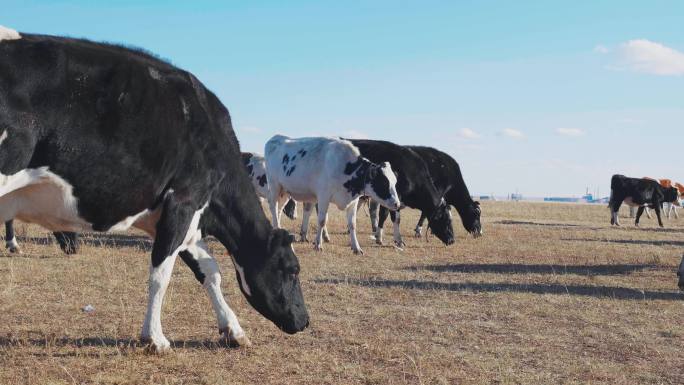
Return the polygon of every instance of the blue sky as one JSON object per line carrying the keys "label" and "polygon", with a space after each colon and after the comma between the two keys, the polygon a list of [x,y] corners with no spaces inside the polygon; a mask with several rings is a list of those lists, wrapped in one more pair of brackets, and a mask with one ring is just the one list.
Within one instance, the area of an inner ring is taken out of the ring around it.
{"label": "blue sky", "polygon": [[94,40],[119,42],[143,47],[196,74],[228,106],[243,150],[263,152],[263,143],[276,132],[292,136],[331,135],[385,139],[402,144],[425,144],[447,151],[459,161],[471,193],[505,195],[516,190],[528,196],[581,195],[587,187],[607,196],[612,173],[684,180],[684,98],[684,1],[362,1],[275,1],[253,2],[209,1],[122,1],[112,2],[3,0],[0,24],[20,31],[86,37]]}

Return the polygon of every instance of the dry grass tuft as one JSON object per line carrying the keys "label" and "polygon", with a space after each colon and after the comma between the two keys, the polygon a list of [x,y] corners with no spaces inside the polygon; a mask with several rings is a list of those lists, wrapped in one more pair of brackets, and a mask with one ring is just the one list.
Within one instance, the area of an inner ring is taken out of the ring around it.
{"label": "dry grass tuft", "polygon": [[[367,256],[355,256],[350,252],[342,212],[331,210],[331,242],[322,253],[315,253],[310,244],[295,244],[302,266],[302,282],[312,321],[310,329],[296,336],[286,336],[250,308],[239,292],[229,258],[219,243],[210,243],[224,271],[224,292],[255,346],[243,350],[216,344],[219,337],[208,299],[187,268],[178,262],[166,299],[163,322],[167,336],[175,345],[174,353],[160,357],[145,354],[137,339],[145,308],[150,243],[137,233],[87,236],[80,254],[65,257],[45,230],[19,223],[17,228],[25,253],[19,257],[0,252],[0,384],[254,384],[364,384],[543,383],[678,384],[684,376],[684,295],[677,291],[675,272],[684,248],[684,219],[666,221],[666,230],[656,229],[655,220],[644,219],[641,229],[635,229],[623,218],[624,228],[610,228],[608,211],[604,206],[492,202],[483,204],[485,236],[479,240],[467,238],[459,225],[459,243],[446,249],[434,236],[428,240],[410,238],[418,213],[409,210],[401,216],[407,248],[401,253],[390,247],[377,247],[371,242],[367,217],[359,216],[360,239]],[[87,303],[96,307],[90,315],[80,311]],[[285,220],[286,227],[294,231],[296,223]]]}

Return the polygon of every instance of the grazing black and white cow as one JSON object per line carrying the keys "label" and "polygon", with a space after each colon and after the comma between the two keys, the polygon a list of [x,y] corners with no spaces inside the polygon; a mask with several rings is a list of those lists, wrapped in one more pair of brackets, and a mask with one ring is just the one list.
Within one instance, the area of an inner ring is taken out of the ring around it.
{"label": "grazing black and white cow", "polygon": [[[428,167],[418,153],[409,148],[385,141],[369,140],[355,140],[349,140],[361,151],[361,155],[376,163],[389,162],[398,175],[397,188],[402,204],[409,207],[420,210],[426,215],[430,227],[435,235],[444,243],[449,245],[455,242],[450,211],[448,206],[431,179]],[[372,222],[375,233],[376,243],[382,244],[383,225],[388,215],[388,209],[381,207],[377,224]],[[394,226],[394,242],[397,247],[403,247],[404,243],[401,237],[400,228],[400,214],[398,210],[390,213]]]}
{"label": "grazing black and white cow", "polygon": [[638,207],[635,223],[638,227],[640,218],[646,207],[654,209],[658,220],[659,226],[663,227],[661,215],[662,204],[665,202],[671,202],[678,204],[680,196],[678,190],[674,187],[664,187],[654,180],[639,178],[630,178],[623,175],[613,175],[611,181],[611,194],[609,204],[611,211],[611,225],[615,225],[620,226],[618,213],[620,207],[623,202],[628,205],[634,207]]}
{"label": "grazing black and white cow", "polygon": [[[483,232],[480,220],[481,212],[480,203],[473,200],[465,183],[458,162],[446,153],[430,147],[420,146],[407,146],[420,155],[428,167],[432,180],[439,192],[444,198],[447,204],[453,206],[459,214],[462,224],[466,231],[476,237],[481,236]],[[416,237],[420,237],[423,223],[426,218],[425,213],[421,213],[421,216],[415,229]]]}
{"label": "grazing black and white cow", "polygon": [[[65,254],[74,254],[78,252],[78,233],[72,232],[53,232],[54,235],[60,247]],[[21,254],[22,252],[15,235],[13,224],[13,220],[5,221],[5,226],[6,234],[5,238],[6,242],[6,247],[10,253],[14,253]]]}
{"label": "grazing black and white cow", "polygon": [[236,317],[225,301],[221,291],[221,277],[218,264],[201,238],[211,234],[224,245],[232,257],[241,291],[255,309],[288,334],[304,330],[309,321],[298,278],[299,264],[291,245],[293,237],[284,230],[273,229],[261,207],[240,159],[240,152],[228,112],[216,96],[192,75],[139,50],[70,38],[18,33],[0,28],[0,220],[16,219],[37,224],[54,231],[105,231],[122,230],[132,226],[147,232],[154,239],[149,276],[149,300],[141,337],[158,353],[171,347],[162,331],[161,318],[162,303],[176,257],[180,256],[206,290],[218,319],[219,331],[229,339],[242,345],[250,344]]}
{"label": "grazing black and white cow", "polygon": [[[261,154],[246,152],[242,152],[241,154],[243,162],[250,177],[257,194],[260,198],[268,201],[268,195],[269,187],[267,179],[265,158]],[[293,220],[296,219],[296,201],[290,198],[283,208],[283,213],[289,218]]]}
{"label": "grazing black and white cow", "polygon": [[301,230],[302,241],[306,241],[309,221],[314,201],[318,206],[318,230],[314,244],[315,250],[322,250],[322,239],[327,220],[328,205],[332,203],[342,210],[346,210],[352,250],[357,254],[363,253],[356,236],[356,216],[359,197],[366,195],[376,200],[385,207],[395,210],[400,207],[399,198],[395,187],[397,180],[389,163],[374,164],[361,156],[359,150],[347,140],[319,137],[293,139],[282,135],[275,135],[265,145],[266,166],[269,183],[269,202],[274,226],[279,228],[279,205],[288,194],[298,201],[304,202],[303,220]]}

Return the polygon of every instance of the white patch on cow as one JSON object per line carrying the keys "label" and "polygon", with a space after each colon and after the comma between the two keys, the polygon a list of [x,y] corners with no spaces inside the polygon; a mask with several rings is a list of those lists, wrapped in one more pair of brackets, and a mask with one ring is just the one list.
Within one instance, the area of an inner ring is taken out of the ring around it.
{"label": "white patch on cow", "polygon": [[231,256],[234,266],[240,277],[240,283],[243,291],[246,295],[251,296],[251,291],[246,281],[244,270],[236,261],[232,256]]}
{"label": "white patch on cow", "polygon": [[[626,197],[623,202],[627,205],[631,207],[646,207],[647,205],[646,203],[642,204],[641,205],[634,202],[632,197]],[[649,214],[648,211],[647,214]]]}
{"label": "white patch on cow", "polygon": [[161,317],[161,311],[163,299],[170,280],[175,261],[179,252],[195,246],[197,242],[201,240],[201,232],[198,228],[199,222],[202,214],[208,205],[208,201],[204,206],[195,212],[188,227],[184,240],[180,246],[175,250],[157,267],[150,265],[149,284],[149,301],[142,332],[143,339],[149,339],[157,352],[162,352],[170,348],[170,344],[162,332]]}
{"label": "white patch on cow", "polygon": [[1,136],[0,134],[0,145],[5,141],[8,136],[7,131],[8,130],[4,130],[2,134]]}
{"label": "white patch on cow", "polygon": [[4,221],[16,218],[26,222],[35,223],[53,231],[92,231],[92,225],[79,216],[76,198],[73,194],[73,187],[66,181],[58,175],[52,172],[46,166],[35,169],[26,169],[11,175],[0,174],[0,218]]}
{"label": "white patch on cow", "polygon": [[6,241],[6,248],[11,250],[12,249],[18,249],[19,247],[19,246],[15,236],[11,239]]}
{"label": "white patch on cow", "polygon": [[156,80],[161,80],[162,78],[162,77],[159,71],[156,69],[152,67],[148,67],[148,71],[151,77]]}
{"label": "white patch on cow", "polygon": [[132,216],[130,216],[119,222],[110,228],[108,231],[119,232],[125,231],[129,229],[134,223],[138,222],[140,218],[149,213],[149,209],[146,209]]}
{"label": "white patch on cow", "polygon": [[21,35],[15,30],[0,25],[0,43],[4,40],[16,40],[21,39]]}

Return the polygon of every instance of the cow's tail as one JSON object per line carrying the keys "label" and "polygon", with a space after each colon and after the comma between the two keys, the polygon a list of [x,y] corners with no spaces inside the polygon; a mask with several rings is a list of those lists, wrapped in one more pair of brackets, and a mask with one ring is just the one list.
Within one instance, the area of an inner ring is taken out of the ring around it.
{"label": "cow's tail", "polygon": [[611,207],[613,203],[614,193],[614,192],[618,187],[620,184],[620,175],[613,175],[611,179],[611,191],[609,200],[608,207]]}

